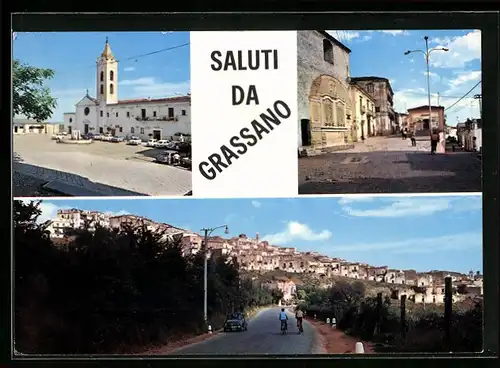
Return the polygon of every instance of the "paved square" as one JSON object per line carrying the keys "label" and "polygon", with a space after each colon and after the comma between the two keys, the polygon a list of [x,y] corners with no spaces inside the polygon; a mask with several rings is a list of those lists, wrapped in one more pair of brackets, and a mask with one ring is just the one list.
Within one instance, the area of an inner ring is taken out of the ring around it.
{"label": "paved square", "polygon": [[[191,191],[191,171],[151,162],[159,151],[142,146],[129,146],[124,143],[115,143],[96,141],[88,145],[76,145],[56,143],[49,135],[26,135],[15,135],[13,139],[14,157],[14,163],[13,170],[23,175],[34,177],[46,182],[54,180],[61,181],[81,188],[111,196],[138,195],[158,196],[175,195],[181,196]],[[30,193],[20,194],[14,182],[14,194],[29,197]]]}
{"label": "paved square", "polygon": [[375,137],[367,139],[364,143],[357,143],[353,149],[331,153],[319,156],[299,158],[299,194],[392,193],[481,192],[481,163],[476,153],[464,152],[447,152],[443,154],[430,155],[430,143],[427,139],[418,141],[416,147],[412,147],[410,141],[394,137]]}

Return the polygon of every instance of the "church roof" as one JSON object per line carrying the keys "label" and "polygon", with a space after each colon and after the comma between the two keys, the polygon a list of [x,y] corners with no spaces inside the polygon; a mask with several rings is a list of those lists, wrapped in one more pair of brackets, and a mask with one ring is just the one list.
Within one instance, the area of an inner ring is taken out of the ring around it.
{"label": "church roof", "polygon": [[143,98],[141,99],[121,100],[116,103],[118,104],[131,104],[150,103],[171,102],[190,102],[191,100],[191,96],[175,96],[177,97],[173,97],[154,99]]}
{"label": "church roof", "polygon": [[101,58],[108,60],[112,60],[115,59],[110,47],[109,42],[107,37],[106,39],[105,46],[103,51],[101,55]]}

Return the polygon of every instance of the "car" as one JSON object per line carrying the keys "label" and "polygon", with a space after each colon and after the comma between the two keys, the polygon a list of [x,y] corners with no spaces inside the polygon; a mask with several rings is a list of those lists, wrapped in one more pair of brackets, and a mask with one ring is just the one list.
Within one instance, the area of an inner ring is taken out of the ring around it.
{"label": "car", "polygon": [[122,137],[113,136],[110,141],[114,143],[123,142],[124,138]]}
{"label": "car", "polygon": [[[155,157],[155,162],[170,165],[174,164],[175,159],[177,155],[177,159],[180,160],[180,157],[180,156],[177,151],[167,150]],[[179,165],[180,163],[180,161],[179,161]]]}
{"label": "car", "polygon": [[103,136],[102,134],[97,134],[93,136],[93,140],[102,140]]}
{"label": "car", "polygon": [[142,140],[140,138],[133,136],[128,140],[127,144],[132,145],[140,145],[142,144]]}
{"label": "car", "polygon": [[61,140],[67,137],[65,136],[67,135],[60,133],[53,135],[52,138],[54,140]]}
{"label": "car", "polygon": [[155,148],[167,148],[167,147],[170,142],[169,140],[158,140],[155,145]]}
{"label": "car", "polygon": [[111,134],[107,134],[103,136],[101,140],[104,141],[111,142],[113,138],[113,135]]}
{"label": "car", "polygon": [[224,325],[224,330],[225,332],[236,331],[247,331],[248,327],[245,316],[245,314],[240,312],[236,312],[238,313],[233,313],[227,317],[225,322]]}
{"label": "car", "polygon": [[156,139],[149,139],[146,144],[147,147],[155,147],[157,141],[158,143],[158,140]]}

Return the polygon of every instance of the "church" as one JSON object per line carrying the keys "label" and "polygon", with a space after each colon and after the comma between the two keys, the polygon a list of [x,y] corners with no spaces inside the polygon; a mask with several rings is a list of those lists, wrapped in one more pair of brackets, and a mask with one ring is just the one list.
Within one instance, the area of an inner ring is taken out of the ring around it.
{"label": "church", "polygon": [[189,94],[185,96],[179,96],[155,99],[148,98],[124,100],[118,100],[118,61],[113,54],[107,38],[104,49],[96,63],[96,98],[87,93],[76,105],[76,113],[64,113],[64,125],[68,127],[68,133],[78,130],[83,134],[111,134],[119,137],[136,136],[143,140],[154,139],[164,139],[175,140],[182,135],[185,139],[190,140],[191,129],[190,112],[191,99]]}

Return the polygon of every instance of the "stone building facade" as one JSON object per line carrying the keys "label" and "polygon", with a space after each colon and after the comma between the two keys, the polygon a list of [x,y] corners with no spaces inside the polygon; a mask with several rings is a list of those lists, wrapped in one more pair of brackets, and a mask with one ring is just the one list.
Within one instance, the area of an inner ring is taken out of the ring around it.
{"label": "stone building facade", "polygon": [[408,121],[409,129],[415,132],[416,135],[430,135],[430,128],[436,129],[440,132],[443,132],[445,127],[444,106],[431,106],[431,124],[429,124],[429,106],[427,105],[417,107],[408,109]]}
{"label": "stone building facade", "polygon": [[350,65],[349,59],[351,50],[325,31],[297,31],[298,73],[298,117],[299,121],[298,146],[300,151],[309,150],[317,150],[321,151],[338,149],[349,145],[352,115],[352,105],[349,87]]}
{"label": "stone building facade", "polygon": [[368,92],[375,101],[376,125],[374,135],[389,135],[395,132],[393,128],[396,120],[395,113],[393,106],[393,99],[394,93],[388,79],[386,78],[371,76],[359,77],[351,78],[351,82],[362,87],[366,91]]}

